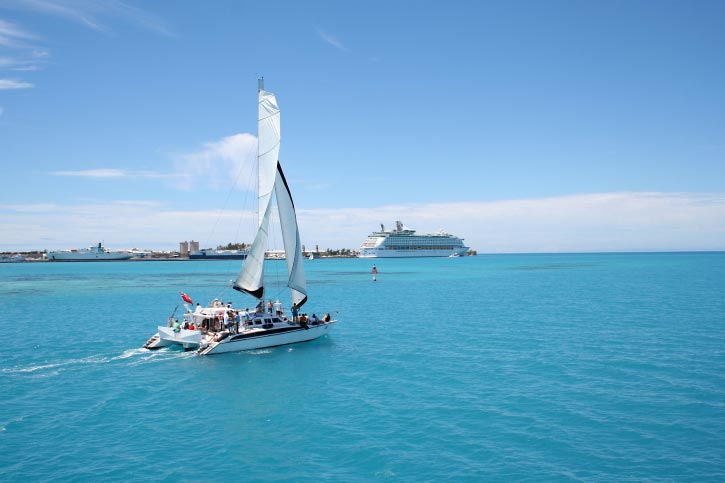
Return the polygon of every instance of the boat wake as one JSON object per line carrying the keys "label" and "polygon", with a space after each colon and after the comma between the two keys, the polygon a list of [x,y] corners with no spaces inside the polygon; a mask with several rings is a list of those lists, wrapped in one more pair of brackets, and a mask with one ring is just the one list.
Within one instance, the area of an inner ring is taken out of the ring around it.
{"label": "boat wake", "polygon": [[162,350],[153,352],[142,348],[127,349],[118,355],[109,355],[97,354],[82,358],[41,364],[36,364],[6,368],[1,369],[0,373],[11,375],[34,375],[53,376],[70,369],[75,369],[81,366],[100,364],[105,364],[128,360],[129,365],[137,365],[150,362],[190,357],[194,356],[194,353],[184,352],[169,350]]}

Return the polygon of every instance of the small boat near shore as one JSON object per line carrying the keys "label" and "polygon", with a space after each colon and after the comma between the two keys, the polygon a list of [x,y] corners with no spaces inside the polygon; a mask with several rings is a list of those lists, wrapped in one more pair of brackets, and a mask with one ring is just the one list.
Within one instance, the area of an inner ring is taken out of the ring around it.
{"label": "small boat near shore", "polygon": [[0,263],[14,263],[27,261],[25,257],[19,254],[13,254],[9,255],[0,255]]}
{"label": "small boat near shore", "polygon": [[50,261],[108,261],[129,260],[134,255],[128,252],[112,251],[106,248],[99,242],[97,246],[93,246],[86,248],[58,251],[49,251],[46,258]]}

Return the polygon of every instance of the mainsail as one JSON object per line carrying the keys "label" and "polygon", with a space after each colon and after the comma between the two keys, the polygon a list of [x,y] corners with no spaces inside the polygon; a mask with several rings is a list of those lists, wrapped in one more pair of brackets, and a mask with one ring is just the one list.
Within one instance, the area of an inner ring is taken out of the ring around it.
{"label": "mainsail", "polygon": [[278,160],[280,141],[280,113],[274,94],[264,90],[261,78],[259,87],[258,128],[258,161],[259,181],[258,192],[259,227],[252,246],[237,278],[233,285],[234,289],[247,293],[261,300],[264,298],[264,256],[268,240],[269,222],[272,212],[272,191],[276,194],[277,206],[282,232],[288,268],[288,285],[291,290],[293,303],[300,307],[307,301],[306,285],[300,247],[301,247],[295,211],[290,191]]}

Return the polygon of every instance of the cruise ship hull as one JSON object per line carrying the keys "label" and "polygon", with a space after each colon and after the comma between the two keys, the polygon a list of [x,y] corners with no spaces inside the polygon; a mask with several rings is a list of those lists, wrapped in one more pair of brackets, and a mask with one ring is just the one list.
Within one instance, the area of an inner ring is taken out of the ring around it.
{"label": "cruise ship hull", "polygon": [[465,255],[469,247],[464,247],[462,248],[453,250],[449,249],[437,249],[415,250],[386,250],[376,249],[362,251],[359,256],[361,258],[408,258],[431,257],[449,257],[454,254],[461,256]]}

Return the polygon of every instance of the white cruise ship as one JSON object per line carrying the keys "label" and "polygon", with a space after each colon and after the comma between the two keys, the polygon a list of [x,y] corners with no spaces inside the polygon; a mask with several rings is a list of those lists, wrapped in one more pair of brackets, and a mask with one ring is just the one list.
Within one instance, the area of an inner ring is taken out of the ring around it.
{"label": "white cruise ship", "polygon": [[132,254],[127,252],[111,251],[103,247],[102,243],[98,243],[98,246],[94,246],[87,248],[68,250],[70,251],[49,251],[46,258],[50,261],[106,261],[127,260],[131,258]]}
{"label": "white cruise ship", "polygon": [[465,255],[470,247],[464,246],[463,239],[442,231],[430,234],[416,234],[415,230],[404,227],[401,221],[396,221],[396,230],[386,231],[383,224],[380,231],[371,233],[365,240],[360,248],[360,257],[367,258],[402,257],[445,257]]}

